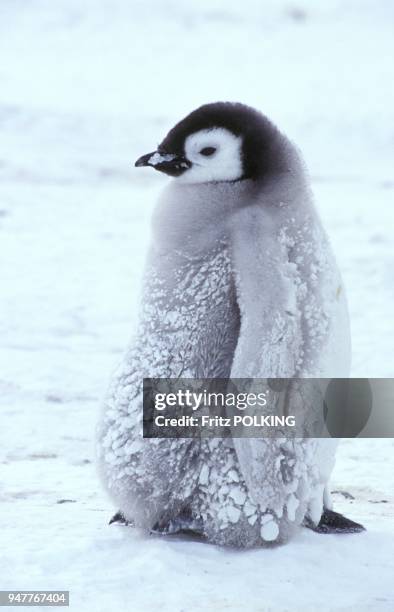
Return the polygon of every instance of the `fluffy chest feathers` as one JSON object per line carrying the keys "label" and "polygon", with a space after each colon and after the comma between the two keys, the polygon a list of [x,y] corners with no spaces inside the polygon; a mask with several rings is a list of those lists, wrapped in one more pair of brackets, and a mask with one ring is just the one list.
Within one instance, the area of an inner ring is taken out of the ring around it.
{"label": "fluffy chest feathers", "polygon": [[152,254],[147,268],[139,330],[139,335],[147,358],[156,375],[166,376],[201,377],[216,377],[229,375],[239,329],[239,315],[234,286],[232,268],[227,246],[223,240],[202,255],[193,257],[174,252],[161,256]]}
{"label": "fluffy chest feathers", "polygon": [[247,203],[251,199],[253,192],[250,181],[242,181],[235,183],[182,184],[170,183],[162,193],[153,215],[152,224],[152,251],[161,255],[177,252],[187,257],[204,256],[222,241],[228,241],[229,231],[229,222],[234,211],[243,203]]}
{"label": "fluffy chest feathers", "polygon": [[164,192],[155,211],[152,230],[153,237],[146,270],[139,330],[141,345],[149,365],[149,375],[195,377],[217,377],[229,375],[239,332],[240,318],[235,292],[234,275],[230,253],[227,220],[233,208],[239,200],[239,191],[244,187],[225,184],[209,185],[178,185],[171,184]]}

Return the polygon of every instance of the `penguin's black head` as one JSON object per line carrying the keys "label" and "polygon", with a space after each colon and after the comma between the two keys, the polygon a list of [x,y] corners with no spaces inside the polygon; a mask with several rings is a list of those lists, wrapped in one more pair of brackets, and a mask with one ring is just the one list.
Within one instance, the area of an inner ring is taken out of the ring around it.
{"label": "penguin's black head", "polygon": [[283,137],[275,126],[263,115],[254,109],[239,103],[219,102],[202,106],[190,114],[171,129],[156,151],[143,156],[136,161],[135,166],[151,166],[155,169],[188,183],[229,182],[250,179],[257,180],[273,174],[288,170],[282,144]]}

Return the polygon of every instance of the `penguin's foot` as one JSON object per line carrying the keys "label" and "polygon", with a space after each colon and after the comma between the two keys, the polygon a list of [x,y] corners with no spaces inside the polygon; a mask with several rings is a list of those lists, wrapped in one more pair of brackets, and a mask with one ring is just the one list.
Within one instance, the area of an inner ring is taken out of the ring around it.
{"label": "penguin's foot", "polygon": [[110,519],[109,524],[110,525],[113,523],[115,523],[127,526],[134,526],[133,522],[127,520],[121,511],[119,511],[114,514],[112,518]]}
{"label": "penguin's foot", "polygon": [[358,533],[364,531],[365,527],[360,524],[349,519],[339,513],[325,508],[324,510],[319,523],[316,527],[310,519],[306,518],[304,522],[304,526],[318,533],[327,534],[333,534]]}
{"label": "penguin's foot", "polygon": [[203,536],[204,535],[203,526],[203,522],[201,518],[194,518],[190,515],[185,513],[179,515],[176,517],[165,522],[157,522],[150,531],[151,534],[166,535],[170,535],[178,533],[192,533]]}

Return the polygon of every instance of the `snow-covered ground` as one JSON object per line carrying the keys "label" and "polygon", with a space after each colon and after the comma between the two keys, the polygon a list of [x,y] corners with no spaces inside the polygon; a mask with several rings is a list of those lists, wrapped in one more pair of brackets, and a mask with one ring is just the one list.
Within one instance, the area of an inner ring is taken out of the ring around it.
{"label": "snow-covered ground", "polygon": [[285,548],[244,552],[221,550],[197,541],[177,538],[161,539],[107,524],[112,508],[100,489],[93,463],[93,436],[98,407],[108,379],[132,332],[151,207],[166,178],[131,166],[137,156],[153,149],[173,123],[202,102],[224,99],[239,100],[260,108],[299,144],[308,163],[319,209],[332,239],[347,286],[353,327],[353,376],[393,376],[393,311],[394,287],[392,118],[394,105],[392,69],[394,4],[389,0],[308,1],[142,0],[1,0],[0,9],[0,249],[1,256],[0,439],[1,589],[70,589],[71,608],[78,611],[141,610],[185,611],[394,610],[394,440],[345,440],[340,446],[333,482],[336,509],[365,524],[368,532],[352,536],[321,536],[305,530]]}

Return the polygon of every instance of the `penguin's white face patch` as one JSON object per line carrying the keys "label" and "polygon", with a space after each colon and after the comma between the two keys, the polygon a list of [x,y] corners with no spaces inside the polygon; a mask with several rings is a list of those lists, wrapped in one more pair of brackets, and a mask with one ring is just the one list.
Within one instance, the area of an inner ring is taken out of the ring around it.
{"label": "penguin's white face patch", "polygon": [[186,183],[215,182],[236,180],[242,177],[243,172],[242,157],[242,138],[235,135],[224,128],[214,128],[212,129],[202,130],[187,137],[184,144],[185,156],[192,164],[190,168],[180,176],[176,180]]}

